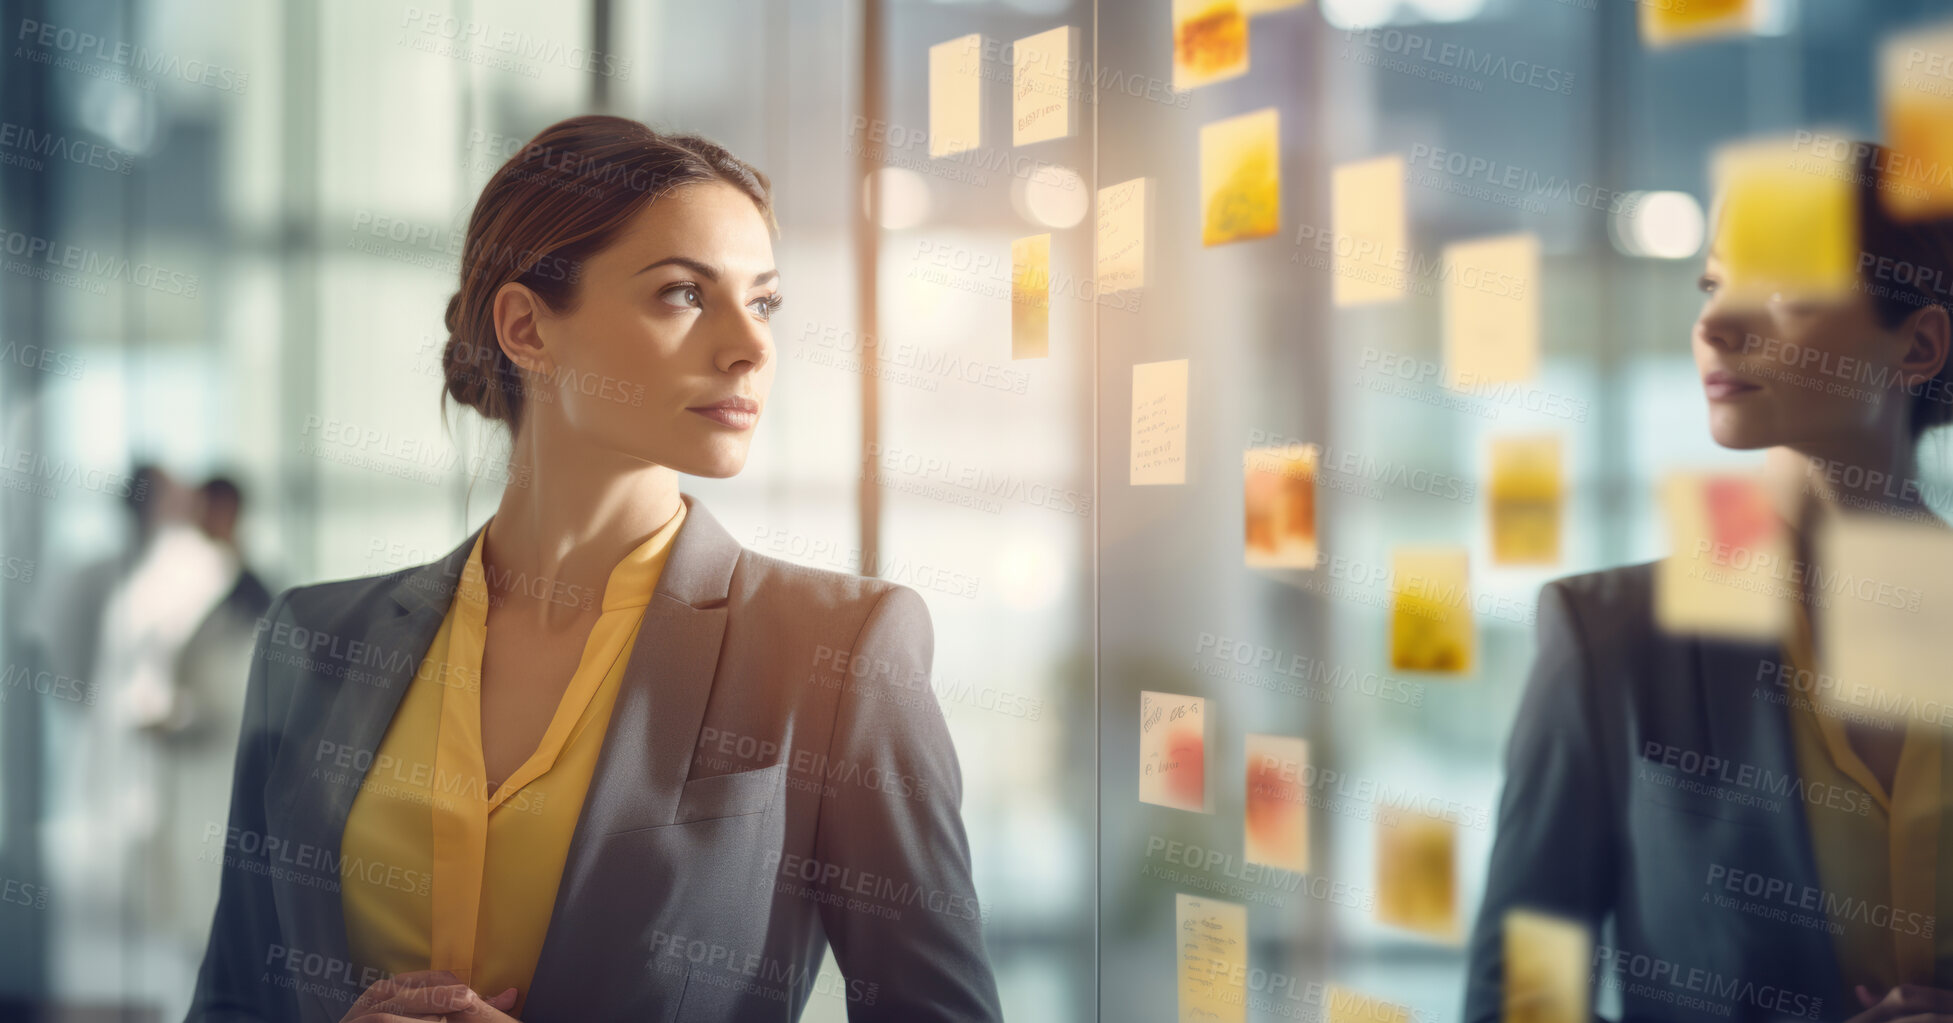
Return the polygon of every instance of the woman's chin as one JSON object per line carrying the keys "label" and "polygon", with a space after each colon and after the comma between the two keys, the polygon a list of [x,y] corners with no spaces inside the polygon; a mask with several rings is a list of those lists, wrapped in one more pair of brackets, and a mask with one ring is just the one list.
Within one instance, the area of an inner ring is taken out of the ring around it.
{"label": "woman's chin", "polygon": [[1710,411],[1710,433],[1713,440],[1720,446],[1734,450],[1751,450],[1775,446],[1779,441],[1763,423],[1757,422],[1755,416],[1741,414],[1737,410],[1712,407]]}

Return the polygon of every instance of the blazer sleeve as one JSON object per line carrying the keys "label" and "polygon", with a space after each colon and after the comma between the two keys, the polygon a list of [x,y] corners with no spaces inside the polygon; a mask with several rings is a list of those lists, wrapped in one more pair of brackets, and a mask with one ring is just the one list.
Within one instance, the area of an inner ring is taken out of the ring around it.
{"label": "blazer sleeve", "polygon": [[[234,858],[226,835],[218,902],[186,1022],[250,1021],[261,1023],[299,1019],[299,1009],[290,989],[263,981],[271,952],[283,942],[270,882],[265,874],[251,870],[241,855]],[[232,784],[228,826],[232,835],[266,835],[265,785],[279,733],[273,725],[267,684],[267,653],[271,629],[261,627],[252,652]],[[276,625],[288,595],[282,593],[260,620],[261,626]]]}
{"label": "blazer sleeve", "polygon": [[850,987],[850,1023],[1002,1020],[1000,1002],[985,950],[967,837],[960,815],[961,781],[957,757],[930,680],[934,633],[926,603],[912,588],[897,583],[877,600],[854,643],[853,659],[873,670],[848,677],[829,747],[829,767],[842,767],[823,791],[814,851],[823,865],[819,909],[824,930]]}
{"label": "blazer sleeve", "polygon": [[1505,775],[1483,901],[1470,940],[1464,1019],[1468,1023],[1490,1023],[1502,1018],[1503,919],[1508,909],[1527,908],[1585,924],[1598,942],[1601,924],[1613,907],[1620,854],[1618,798],[1609,785],[1606,757],[1615,746],[1603,730],[1595,675],[1575,602],[1561,581],[1544,586],[1538,602],[1538,650],[1505,751]]}

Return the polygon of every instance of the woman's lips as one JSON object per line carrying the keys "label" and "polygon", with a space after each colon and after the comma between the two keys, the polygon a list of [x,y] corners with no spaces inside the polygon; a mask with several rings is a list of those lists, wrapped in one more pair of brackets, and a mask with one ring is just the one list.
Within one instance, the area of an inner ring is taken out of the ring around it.
{"label": "woman's lips", "polygon": [[749,411],[727,406],[712,406],[710,407],[696,407],[688,410],[730,428],[742,430],[750,428],[757,422],[758,411]]}
{"label": "woman's lips", "polygon": [[1718,371],[1711,373],[1704,377],[1703,384],[1707,398],[1712,401],[1726,400],[1762,389],[1759,385],[1742,380],[1730,374]]}

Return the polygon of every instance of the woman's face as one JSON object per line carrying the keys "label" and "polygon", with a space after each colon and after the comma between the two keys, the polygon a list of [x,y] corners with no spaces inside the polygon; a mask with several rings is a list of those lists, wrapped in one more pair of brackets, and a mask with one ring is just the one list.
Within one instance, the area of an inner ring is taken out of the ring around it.
{"label": "woman's face", "polygon": [[779,303],[778,280],[768,227],[752,199],[731,185],[716,181],[683,186],[647,205],[610,245],[581,265],[571,310],[559,314],[536,302],[535,337],[544,357],[532,360],[523,425],[567,430],[578,443],[700,477],[729,477],[741,471],[774,373],[774,346],[768,321]]}
{"label": "woman's face", "polygon": [[1761,304],[1733,302],[1719,292],[1723,267],[1712,254],[1700,283],[1708,296],[1694,326],[1691,349],[1709,405],[1711,434],[1717,443],[1736,450],[1786,446],[1802,449],[1853,448],[1902,428],[1911,397],[1895,382],[1910,339],[1907,326],[1889,330],[1878,322],[1870,298],[1861,290],[1844,299],[1809,300],[1778,295]]}

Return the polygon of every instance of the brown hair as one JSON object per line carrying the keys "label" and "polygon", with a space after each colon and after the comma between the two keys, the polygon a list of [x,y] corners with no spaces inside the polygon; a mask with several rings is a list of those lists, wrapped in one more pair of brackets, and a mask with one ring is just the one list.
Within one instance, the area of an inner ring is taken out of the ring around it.
{"label": "brown hair", "polygon": [[[1856,143],[1860,234],[1860,286],[1866,290],[1880,324],[1887,329],[1897,328],[1920,309],[1938,305],[1953,314],[1953,219],[1942,217],[1915,219],[1896,217],[1890,206],[1898,195],[1925,187],[1920,183],[1907,180],[1908,158],[1880,144]],[[1922,384],[1914,394],[1911,410],[1912,433],[1915,439],[1931,428],[1953,422],[1953,357],[1949,357],[1937,377]]]}
{"label": "brown hair", "polygon": [[483,189],[469,218],[460,265],[460,287],[448,303],[445,320],[449,336],[442,358],[446,381],[442,407],[450,397],[514,431],[522,419],[524,399],[522,374],[500,347],[493,319],[494,295],[504,284],[517,281],[531,289],[554,311],[570,309],[584,262],[611,243],[625,223],[657,199],[687,184],[721,180],[738,188],[752,199],[772,232],[778,234],[768,177],[715,143],[695,134],[662,134],[641,123],[617,116],[587,115],[565,119],[544,129],[494,173]]}

